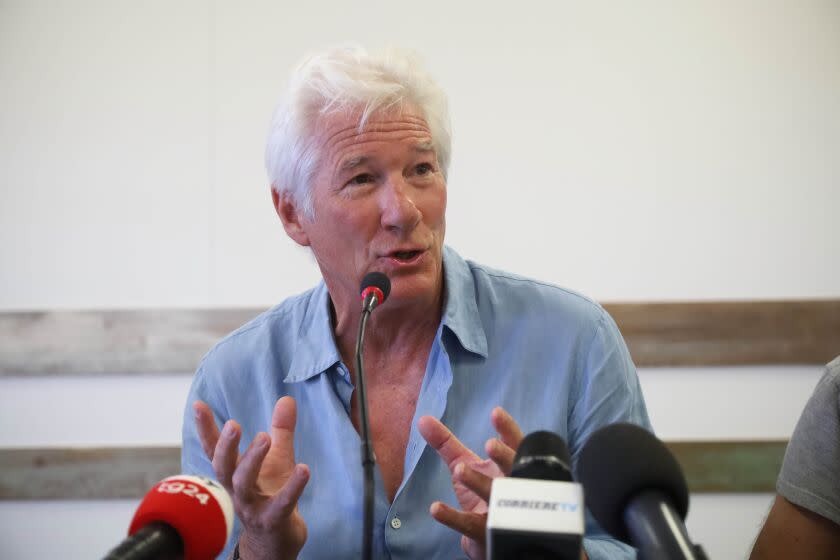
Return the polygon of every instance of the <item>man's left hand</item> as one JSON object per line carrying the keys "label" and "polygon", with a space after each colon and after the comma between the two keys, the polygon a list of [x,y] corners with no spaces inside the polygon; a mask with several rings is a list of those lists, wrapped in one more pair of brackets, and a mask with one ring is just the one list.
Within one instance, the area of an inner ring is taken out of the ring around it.
{"label": "man's left hand", "polygon": [[424,416],[418,422],[418,428],[422,436],[437,452],[446,463],[450,471],[453,485],[461,510],[457,510],[441,502],[434,502],[429,510],[434,519],[462,534],[462,548],[471,560],[483,560],[486,555],[486,522],[492,479],[510,474],[515,454],[523,435],[515,420],[499,406],[491,412],[491,421],[499,436],[486,441],[485,450],[489,458],[483,460],[458,440],[447,427],[434,417]]}

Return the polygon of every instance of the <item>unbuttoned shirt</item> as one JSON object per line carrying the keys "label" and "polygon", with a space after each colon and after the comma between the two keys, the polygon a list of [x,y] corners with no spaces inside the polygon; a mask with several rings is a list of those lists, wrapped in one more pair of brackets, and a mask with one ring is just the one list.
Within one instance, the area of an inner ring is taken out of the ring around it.
{"label": "unbuttoned shirt", "polygon": [[[633,362],[613,320],[597,303],[565,289],[488,268],[463,259],[449,247],[444,248],[444,307],[416,404],[404,460],[404,476],[393,502],[389,503],[379,471],[375,476],[374,557],[384,559],[442,559],[465,558],[458,533],[436,522],[429,514],[430,505],[438,500],[458,508],[447,465],[421,437],[416,422],[423,415],[434,416],[448,426],[461,442],[483,458],[485,440],[497,436],[490,422],[490,412],[499,405],[509,412],[526,434],[536,430],[552,430],[568,442],[574,465],[583,443],[594,430],[614,422],[630,422],[651,428]],[[332,331],[329,293],[322,281],[318,286],[267,311],[221,340],[203,359],[194,378],[184,415],[182,461],[183,472],[214,478],[213,468],[201,448],[191,404],[200,399],[210,406],[220,427],[229,419],[236,419],[242,426],[241,453],[259,431],[268,431],[275,402],[286,394],[296,399],[295,461],[309,465],[311,477],[297,505],[308,528],[308,538],[299,559],[360,559],[363,524],[363,473],[360,454],[360,437],[350,419],[351,396],[354,390],[347,366],[343,363]],[[587,512],[585,548],[591,559],[635,557],[633,549],[607,536]],[[239,520],[223,557],[227,558],[240,530]]]}

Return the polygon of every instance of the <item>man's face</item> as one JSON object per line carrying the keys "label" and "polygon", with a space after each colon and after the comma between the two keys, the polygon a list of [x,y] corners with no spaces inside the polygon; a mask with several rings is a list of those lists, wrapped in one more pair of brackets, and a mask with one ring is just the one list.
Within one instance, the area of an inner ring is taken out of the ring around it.
{"label": "man's face", "polygon": [[317,129],[316,141],[322,146],[320,163],[311,184],[315,220],[299,219],[306,242],[312,249],[328,287],[340,299],[356,297],[361,279],[368,272],[381,271],[391,279],[392,287],[389,303],[393,306],[403,303],[434,301],[442,288],[442,249],[445,230],[446,184],[433,149],[430,128],[416,110],[405,108],[400,112],[393,111],[372,115],[361,133],[358,129],[358,114],[336,114],[323,117]]}

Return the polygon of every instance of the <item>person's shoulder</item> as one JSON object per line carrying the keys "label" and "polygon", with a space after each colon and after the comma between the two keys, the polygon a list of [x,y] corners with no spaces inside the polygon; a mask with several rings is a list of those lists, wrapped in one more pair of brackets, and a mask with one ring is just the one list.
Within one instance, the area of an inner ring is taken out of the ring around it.
{"label": "person's shoulder", "polygon": [[305,320],[312,313],[312,307],[319,298],[321,286],[316,286],[300,294],[288,298],[251,319],[222,338],[202,358],[200,369],[210,363],[240,360],[242,356],[255,356],[265,352],[271,348],[276,348],[278,343],[290,343],[292,337],[296,336]]}
{"label": "person's shoulder", "polygon": [[811,408],[818,407],[822,407],[828,409],[837,409],[840,415],[840,381],[840,355],[825,366],[823,374],[818,382],[806,407],[806,411]]}
{"label": "person's shoulder", "polygon": [[610,320],[609,315],[600,304],[583,294],[550,282],[540,280],[513,273],[467,260],[467,264],[475,283],[477,297],[486,299],[495,305],[508,306],[520,311],[527,310],[547,316],[553,316],[564,321],[573,321],[579,324],[589,324]]}
{"label": "person's shoulder", "polygon": [[840,355],[833,360],[827,364],[826,368],[825,377],[831,381],[836,386],[840,385]]}

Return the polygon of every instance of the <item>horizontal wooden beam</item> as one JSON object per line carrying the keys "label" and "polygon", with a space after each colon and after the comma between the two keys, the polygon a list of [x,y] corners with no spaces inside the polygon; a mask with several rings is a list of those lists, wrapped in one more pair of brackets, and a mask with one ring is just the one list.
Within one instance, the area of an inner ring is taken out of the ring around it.
{"label": "horizontal wooden beam", "polygon": [[203,355],[221,338],[260,313],[260,309],[88,311],[57,311],[0,313],[0,374],[20,376],[112,374],[164,374],[193,372]]}
{"label": "horizontal wooden beam", "polygon": [[840,353],[840,300],[801,300],[793,301],[714,302],[694,303],[649,303],[604,305],[616,321],[638,366],[698,366],[800,364],[826,364]]}
{"label": "horizontal wooden beam", "polygon": [[666,443],[683,468],[690,491],[700,493],[745,493],[774,492],[776,480],[779,473],[787,444],[787,440],[772,440],[768,441],[708,441],[672,442]]}
{"label": "horizontal wooden beam", "polygon": [[[133,448],[94,448],[0,449],[0,500],[72,500],[134,498],[141,498],[155,482],[180,471],[180,449],[176,447],[137,447]],[[786,441],[776,441],[672,442],[667,444],[682,466],[691,491],[697,493],[710,493],[773,492],[784,452]]]}
{"label": "horizontal wooden beam", "polygon": [[[259,313],[260,308],[187,310],[0,312],[0,375],[29,376],[95,374],[160,374],[193,372],[203,354],[219,339]],[[605,304],[606,308],[617,321],[637,366],[705,366],[761,364],[824,364],[840,353],[840,300],[805,301]]]}
{"label": "horizontal wooden beam", "polygon": [[159,480],[180,472],[180,449],[176,447],[126,447],[122,448],[48,448],[44,449],[24,448],[10,448],[0,449],[0,500],[74,500],[140,498]]}

